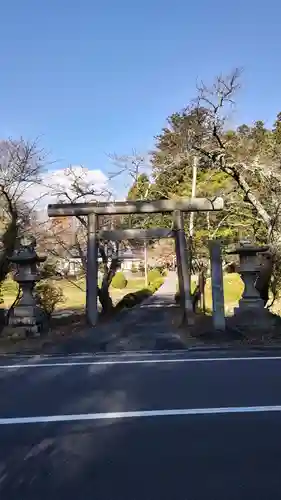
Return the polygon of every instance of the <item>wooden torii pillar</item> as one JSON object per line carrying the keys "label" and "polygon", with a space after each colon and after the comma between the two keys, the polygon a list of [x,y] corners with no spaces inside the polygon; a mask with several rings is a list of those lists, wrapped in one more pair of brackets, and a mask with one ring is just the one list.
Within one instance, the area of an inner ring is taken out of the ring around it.
{"label": "wooden torii pillar", "polygon": [[223,209],[223,198],[217,198],[209,199],[205,198],[194,198],[190,199],[144,201],[98,202],[94,203],[52,204],[48,205],[48,213],[49,217],[54,217],[69,216],[73,217],[80,216],[87,216],[88,220],[88,224],[86,290],[86,308],[87,318],[90,325],[95,326],[98,319],[97,294],[98,278],[98,238],[115,240],[130,239],[138,238],[167,237],[167,230],[170,234],[172,231],[162,228],[157,228],[149,230],[135,229],[104,231],[98,231],[98,215],[104,215],[131,214],[174,213],[174,224],[176,244],[178,270],[180,290],[183,297],[183,307],[186,317],[190,316],[192,306],[190,298],[190,278],[189,253],[187,248],[183,222],[183,212],[217,211]]}

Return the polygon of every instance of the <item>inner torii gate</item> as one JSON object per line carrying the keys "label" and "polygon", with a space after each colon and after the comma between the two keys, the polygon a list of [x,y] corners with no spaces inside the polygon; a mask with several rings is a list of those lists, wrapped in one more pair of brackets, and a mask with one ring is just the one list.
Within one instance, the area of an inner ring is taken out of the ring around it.
{"label": "inner torii gate", "polygon": [[[183,215],[186,212],[217,211],[223,209],[223,199],[218,197],[213,199],[201,198],[196,198],[176,200],[133,201],[61,204],[48,204],[48,217],[74,216],[87,216],[88,221],[86,288],[86,311],[88,322],[93,326],[97,325],[98,315],[97,297],[98,275],[98,239],[114,241],[133,239],[148,239],[174,237],[175,241],[178,274],[181,303],[184,315],[188,318],[192,317],[191,287],[189,260],[190,256],[185,235]],[[105,215],[146,214],[158,213],[173,213],[173,229],[162,228],[144,229],[98,230],[98,216]]]}

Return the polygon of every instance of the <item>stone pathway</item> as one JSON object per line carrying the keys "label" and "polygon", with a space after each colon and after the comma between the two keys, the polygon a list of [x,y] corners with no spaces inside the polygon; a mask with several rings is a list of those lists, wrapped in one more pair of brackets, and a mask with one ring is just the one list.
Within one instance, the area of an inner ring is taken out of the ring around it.
{"label": "stone pathway", "polygon": [[26,345],[15,344],[13,348],[9,349],[3,345],[0,349],[4,352],[10,350],[14,352],[50,353],[63,354],[105,352],[114,352],[148,350],[179,349],[186,347],[179,328],[180,312],[174,298],[177,286],[177,275],[173,272],[169,272],[162,286],[150,297],[130,310],[123,310],[111,320],[100,324],[94,328],[85,327],[75,335],[66,335],[61,338],[51,334],[43,338],[27,340]]}
{"label": "stone pathway", "polygon": [[176,328],[176,319],[178,315],[178,308],[175,303],[174,297],[177,289],[177,274],[171,271],[167,276],[164,283],[154,294],[132,310],[125,313],[121,321],[119,320],[118,327],[115,332],[111,332],[106,348],[107,351],[136,350],[171,349],[177,349],[185,347]]}

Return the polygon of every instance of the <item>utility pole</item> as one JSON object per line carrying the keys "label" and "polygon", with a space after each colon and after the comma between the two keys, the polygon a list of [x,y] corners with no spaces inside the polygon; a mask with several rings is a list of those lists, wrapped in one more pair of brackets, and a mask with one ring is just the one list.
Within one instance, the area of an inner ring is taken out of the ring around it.
{"label": "utility pole", "polygon": [[[192,252],[193,248],[192,241],[193,243],[194,225],[194,219],[195,213],[192,211],[190,214],[189,228],[188,249],[189,250],[188,254],[189,262],[188,260],[189,272],[189,285],[191,291],[191,279],[192,273],[193,257]],[[197,177],[198,158],[196,155],[193,159],[192,174],[192,188],[191,197],[192,199],[196,197]],[[199,271],[198,282],[199,288],[200,286],[200,273]],[[203,296],[204,294],[204,289],[203,291]]]}
{"label": "utility pole", "polygon": [[[191,198],[195,198],[196,196],[197,177],[198,157],[194,157],[193,161],[192,174],[192,187]],[[190,213],[189,233],[190,238],[194,237],[193,236],[194,230],[194,217],[195,213],[193,212]]]}
{"label": "utility pole", "polygon": [[145,285],[147,288],[148,284],[148,271],[147,254],[147,242],[145,239],[144,244],[144,260],[145,276]]}

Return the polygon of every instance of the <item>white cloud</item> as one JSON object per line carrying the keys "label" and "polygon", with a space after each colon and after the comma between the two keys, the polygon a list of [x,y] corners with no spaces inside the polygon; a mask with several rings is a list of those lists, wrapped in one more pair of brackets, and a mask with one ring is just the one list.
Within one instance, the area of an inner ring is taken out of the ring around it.
{"label": "white cloud", "polygon": [[[109,188],[108,179],[104,173],[100,170],[92,170],[79,166],[73,166],[66,169],[60,169],[47,172],[42,177],[42,182],[39,184],[34,184],[30,186],[25,190],[24,197],[27,201],[33,203],[37,201],[36,207],[42,210],[46,208],[49,203],[56,203],[60,194],[64,192],[68,193],[72,199],[75,195],[72,186],[75,179],[79,179],[79,185],[82,186],[84,191],[93,191],[101,196],[104,191]],[[79,200],[80,201],[93,201],[98,198],[92,194]]]}

